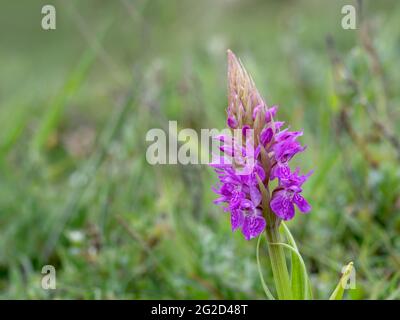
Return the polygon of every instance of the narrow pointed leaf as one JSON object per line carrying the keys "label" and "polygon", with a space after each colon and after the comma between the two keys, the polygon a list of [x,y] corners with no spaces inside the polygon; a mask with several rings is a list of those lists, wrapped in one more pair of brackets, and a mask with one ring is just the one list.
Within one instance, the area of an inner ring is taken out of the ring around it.
{"label": "narrow pointed leaf", "polygon": [[309,288],[308,283],[307,278],[308,279],[304,262],[301,256],[297,250],[293,247],[292,246],[285,243],[277,242],[279,243],[270,243],[270,245],[282,246],[283,247],[290,250],[294,255],[294,256],[298,261],[300,265],[300,272],[303,279],[307,279],[305,280],[306,285],[304,286],[303,287],[302,292],[302,296],[304,296],[304,299],[309,299],[309,293],[308,295]]}
{"label": "narrow pointed leaf", "polygon": [[[299,300],[312,299],[312,295],[311,284],[309,280],[305,265],[302,259],[296,243],[289,229],[284,222],[282,222],[283,230],[287,239],[287,240],[296,252],[291,252],[291,283],[293,294],[293,298]],[[304,267],[305,270],[303,270],[303,265]]]}
{"label": "narrow pointed leaf", "polygon": [[334,291],[331,295],[329,299],[330,300],[340,300],[343,298],[345,287],[346,284],[349,279],[352,272],[354,268],[353,263],[354,262],[350,262],[346,267],[343,273],[341,278],[340,278],[339,282]]}

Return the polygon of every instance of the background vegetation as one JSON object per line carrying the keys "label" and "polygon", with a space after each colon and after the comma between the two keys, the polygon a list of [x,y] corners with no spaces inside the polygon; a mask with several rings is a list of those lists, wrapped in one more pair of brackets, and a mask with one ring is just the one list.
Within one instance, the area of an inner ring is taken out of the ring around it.
{"label": "background vegetation", "polygon": [[[241,1],[237,0],[205,1],[150,0],[78,1],[0,0],[0,62],[0,298],[123,299],[179,299],[186,298],[265,299],[258,276],[255,255],[256,241],[245,242],[239,233],[231,234],[228,216],[211,203],[214,197],[209,187],[217,181],[214,172],[205,166],[150,166],[145,159],[147,129],[156,127],[165,128],[169,120],[177,120],[180,128],[223,128],[225,124],[226,90],[226,49],[231,48],[243,60],[269,105],[280,104],[279,117],[296,129],[305,129],[303,140],[309,149],[296,160],[306,169],[316,170],[305,189],[305,195],[314,207],[309,215],[298,215],[289,223],[310,272],[316,298],[327,298],[336,285],[342,266],[353,260],[357,273],[356,289],[347,291],[347,299],[400,299],[400,125],[400,7],[397,1],[364,1],[362,8],[358,8],[357,30],[342,30],[340,7],[354,1]],[[40,26],[42,5],[53,3],[57,11],[57,30],[44,32]],[[55,265],[57,272],[57,290],[41,290],[41,267],[46,264]],[[263,257],[264,273],[269,284],[272,280],[267,260]]]}

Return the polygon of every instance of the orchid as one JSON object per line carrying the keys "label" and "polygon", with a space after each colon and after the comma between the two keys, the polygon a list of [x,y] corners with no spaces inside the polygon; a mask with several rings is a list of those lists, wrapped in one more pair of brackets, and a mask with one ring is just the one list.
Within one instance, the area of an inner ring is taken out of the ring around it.
{"label": "orchid", "polygon": [[[297,155],[307,149],[299,142],[299,138],[303,135],[303,131],[290,131],[282,121],[276,121],[278,106],[268,106],[259,93],[252,79],[242,64],[230,50],[228,50],[228,93],[227,124],[232,133],[220,135],[214,138],[221,144],[219,149],[223,155],[215,155],[210,165],[217,172],[218,184],[211,189],[219,196],[213,202],[223,206],[225,212],[229,212],[232,231],[240,230],[247,241],[260,236],[257,245],[257,259],[261,279],[266,295],[271,299],[275,299],[264,282],[260,268],[259,253],[261,234],[265,231],[276,290],[279,299],[310,299],[313,295],[305,266],[294,239],[284,221],[294,219],[296,208],[302,213],[310,212],[312,207],[302,194],[304,185],[312,173],[300,174],[300,168],[292,169],[289,162]],[[288,270],[284,249],[291,250],[291,275]],[[338,286],[331,298],[338,298],[343,292]],[[280,232],[282,226],[287,243],[282,242]],[[353,265],[349,264],[344,277],[348,277]]]}
{"label": "orchid", "polygon": [[[301,194],[301,187],[311,174],[300,176],[298,170],[291,172],[288,162],[297,154],[302,152],[306,149],[296,140],[304,133],[300,131],[291,131],[282,128],[285,123],[273,121],[278,109],[275,105],[269,108],[260,95],[250,76],[232,52],[228,50],[228,76],[229,86],[227,115],[227,124],[232,130],[239,130],[242,139],[237,139],[237,135],[223,135],[216,137],[224,144],[219,148],[225,155],[231,157],[234,161],[224,161],[227,157],[221,157],[210,165],[215,166],[219,179],[219,185],[213,189],[220,197],[214,203],[226,205],[225,210],[230,212],[232,230],[241,230],[246,240],[256,237],[265,230],[267,223],[262,214],[261,192],[257,176],[260,180],[268,191],[269,189],[268,183],[278,177],[279,182],[277,187],[272,191],[272,197],[269,206],[272,211],[279,219],[288,220],[292,219],[295,214],[294,203],[303,214],[311,211],[311,206]],[[237,171],[238,167],[246,162],[245,158],[253,157],[254,167],[245,174]],[[250,131],[254,135],[253,139],[249,139]],[[217,165],[222,162],[226,164],[222,166]],[[244,144],[236,140],[244,140]],[[250,154],[245,152],[250,149]]]}

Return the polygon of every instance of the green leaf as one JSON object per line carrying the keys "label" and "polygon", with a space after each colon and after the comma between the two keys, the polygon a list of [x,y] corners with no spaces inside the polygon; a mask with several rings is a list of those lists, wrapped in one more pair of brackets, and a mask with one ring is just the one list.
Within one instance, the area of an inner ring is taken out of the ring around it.
{"label": "green leaf", "polygon": [[261,265],[259,257],[259,251],[262,235],[260,235],[258,239],[256,252],[257,264],[259,274],[262,285],[266,295],[270,300],[275,300],[264,280],[264,278],[262,272]]}
{"label": "green leaf", "polygon": [[341,278],[340,278],[339,282],[334,291],[330,297],[329,300],[341,300],[343,297],[345,286],[350,276],[353,271],[354,267],[353,266],[353,262],[350,262],[346,267],[343,273]]}
{"label": "green leaf", "polygon": [[289,229],[284,222],[282,222],[283,230],[288,241],[293,250],[291,250],[291,286],[293,294],[293,298],[299,300],[305,300],[312,299],[312,295],[311,284],[309,280],[305,264],[301,256],[295,241]]}
{"label": "green leaf", "polygon": [[300,266],[300,271],[295,271],[301,275],[302,279],[301,281],[306,285],[302,286],[301,295],[300,294],[301,299],[310,299],[308,280],[306,269],[304,262],[301,256],[297,250],[293,247],[292,246],[285,243],[278,242],[276,243],[270,243],[270,245],[282,246],[283,247],[290,250],[293,254],[294,254],[295,258],[294,260],[298,259]]}

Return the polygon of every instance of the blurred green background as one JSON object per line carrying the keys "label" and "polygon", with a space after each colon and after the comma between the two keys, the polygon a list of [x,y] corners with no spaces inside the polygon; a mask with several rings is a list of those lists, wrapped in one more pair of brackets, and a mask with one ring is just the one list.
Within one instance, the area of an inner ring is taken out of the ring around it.
{"label": "blurred green background", "polygon": [[[279,119],[288,122],[293,129],[304,129],[303,142],[308,145],[308,150],[295,160],[305,171],[316,170],[303,192],[314,208],[309,215],[297,215],[289,224],[308,266],[316,299],[328,298],[340,277],[341,267],[353,260],[356,270],[356,288],[347,292],[347,299],[400,299],[400,125],[400,7],[398,1],[364,1],[358,9],[357,30],[343,30],[341,8],[345,4],[357,5],[355,1],[272,1],[240,0],[202,1],[152,0],[78,1],[0,0],[0,298],[71,299],[266,299],[258,275],[255,253],[256,239],[247,243],[239,233],[231,233],[228,215],[211,203],[214,197],[210,188],[216,181],[216,175],[207,166],[149,165],[146,161],[146,132],[151,128],[165,128],[170,120],[177,120],[180,128],[225,128],[226,88],[226,51],[229,47],[240,57],[269,105],[279,104]],[[57,30],[41,30],[41,7],[52,3],[57,9]],[[56,267],[58,289],[46,291],[41,288],[41,268],[48,263]],[[261,261],[266,282],[273,285],[264,247]]]}

